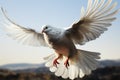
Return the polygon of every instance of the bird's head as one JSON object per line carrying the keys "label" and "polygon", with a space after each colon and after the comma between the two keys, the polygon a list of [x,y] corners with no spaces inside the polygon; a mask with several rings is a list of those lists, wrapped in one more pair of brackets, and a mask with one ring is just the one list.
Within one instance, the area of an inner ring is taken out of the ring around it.
{"label": "bird's head", "polygon": [[42,33],[50,36],[55,36],[60,34],[61,33],[61,29],[59,28],[54,27],[47,25],[46,25],[42,27]]}
{"label": "bird's head", "polygon": [[43,26],[42,31],[42,33],[47,33],[51,31],[52,29],[52,27],[48,25],[44,25],[46,26]]}

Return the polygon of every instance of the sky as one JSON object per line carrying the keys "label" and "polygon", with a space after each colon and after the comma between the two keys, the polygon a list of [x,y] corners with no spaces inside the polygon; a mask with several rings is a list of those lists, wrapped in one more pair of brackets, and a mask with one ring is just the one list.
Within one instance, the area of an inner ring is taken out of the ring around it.
{"label": "sky", "polygon": [[[7,12],[11,19],[15,21],[17,23],[25,27],[28,27],[36,30],[37,31],[41,31],[41,28],[42,26],[47,24],[56,27],[65,28],[69,27],[72,23],[79,20],[80,16],[80,11],[82,6],[86,7],[87,3],[87,0],[0,0],[0,6],[4,7],[7,11]],[[52,50],[46,47],[34,47],[20,44],[13,40],[4,34],[6,33],[4,32],[0,29],[0,65],[15,63],[40,63],[44,62],[43,57],[55,52]],[[120,13],[116,15],[117,19],[117,20],[113,22],[112,26],[103,34],[97,39],[93,41],[89,42],[82,46],[78,46],[79,49],[81,49],[96,52],[100,52],[101,54],[101,60],[110,59],[120,59],[120,35],[119,37],[120,31]],[[120,8],[120,0],[113,0],[113,2],[118,2],[116,9]]]}

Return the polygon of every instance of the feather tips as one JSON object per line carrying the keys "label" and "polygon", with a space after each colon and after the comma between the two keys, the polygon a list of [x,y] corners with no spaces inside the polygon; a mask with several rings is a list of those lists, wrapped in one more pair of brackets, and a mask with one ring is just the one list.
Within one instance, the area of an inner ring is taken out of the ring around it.
{"label": "feather tips", "polygon": [[5,17],[2,21],[4,22],[1,22],[3,26],[3,30],[5,30],[7,32],[8,36],[9,36],[21,43],[28,45],[37,46],[47,46],[44,40],[44,38],[42,34],[37,32],[34,30],[29,28],[25,28],[17,24],[8,17],[4,9],[2,7],[1,10],[3,14],[4,18]]}
{"label": "feather tips", "polygon": [[[60,77],[67,79],[65,78],[70,78],[72,80],[79,77],[81,78],[86,75],[89,75],[93,69],[94,71],[98,66],[99,65],[97,59],[100,59],[99,55],[101,54],[99,53],[86,51],[82,50],[78,50],[77,56],[73,56],[73,58],[69,60],[69,64],[70,64],[67,69],[66,66],[65,68],[64,62],[66,58],[63,58],[59,60],[60,65],[59,63],[56,68],[53,64],[54,59],[58,56],[55,56],[55,54],[53,54],[49,56],[45,59],[46,61],[46,66],[50,68],[50,71],[55,73],[56,76],[62,76]],[[73,60],[74,59],[76,60]]]}
{"label": "feather tips", "polygon": [[[82,6],[81,11],[81,15],[82,15],[80,19],[80,21],[77,21],[79,22],[73,24],[71,29],[70,27],[68,30],[72,39],[74,43],[78,44],[82,44],[95,39],[99,37],[102,33],[107,30],[107,27],[111,26],[111,22],[113,22],[116,18],[117,17],[113,17],[119,12],[119,9],[115,10],[114,10],[117,5],[117,3],[116,2],[112,4],[112,0],[88,0],[88,3],[86,11],[85,10]],[[80,36],[82,37],[79,37]]]}

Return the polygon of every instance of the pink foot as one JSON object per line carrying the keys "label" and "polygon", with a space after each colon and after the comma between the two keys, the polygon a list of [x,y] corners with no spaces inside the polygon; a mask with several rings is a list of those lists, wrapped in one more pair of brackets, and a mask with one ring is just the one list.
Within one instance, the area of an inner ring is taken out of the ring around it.
{"label": "pink foot", "polygon": [[58,66],[56,65],[60,63],[57,61],[59,58],[56,58],[53,62],[53,64],[56,68]]}
{"label": "pink foot", "polygon": [[69,61],[68,63],[69,59],[67,59],[64,64],[67,69],[69,65]]}

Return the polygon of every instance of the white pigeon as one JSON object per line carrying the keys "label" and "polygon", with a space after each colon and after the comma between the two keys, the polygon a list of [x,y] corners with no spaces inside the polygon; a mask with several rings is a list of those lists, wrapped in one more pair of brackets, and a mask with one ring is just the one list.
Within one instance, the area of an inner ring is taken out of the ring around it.
{"label": "white pigeon", "polygon": [[78,45],[82,45],[89,41],[94,40],[100,36],[100,35],[105,32],[110,25],[111,27],[111,22],[112,22],[116,19],[115,15],[119,12],[119,9],[115,10],[114,10],[117,4],[116,2],[112,4],[111,5],[112,0],[88,0],[88,4],[86,10],[82,6],[81,13],[81,17],[79,21],[73,24],[69,28],[65,29],[62,29],[50,26],[47,25],[43,27],[42,32],[36,32],[35,30],[28,28],[22,27],[22,26],[17,24],[10,19],[6,14],[5,10],[2,7],[1,10],[5,17],[4,22],[6,23],[1,22],[1,23],[4,27],[3,28],[7,33],[9,36],[18,41],[23,43],[24,44],[35,46],[44,46],[52,48],[55,52],[55,53],[48,56],[44,58],[46,60],[46,64],[45,65],[50,68],[50,71],[55,73],[56,76],[60,76],[63,78],[69,78],[73,80],[74,79],[80,77],[81,79],[84,75],[88,75],[92,72],[91,71],[96,69],[99,65],[97,60],[101,58],[99,57],[100,53],[87,51],[83,50],[77,49],[75,45],[80,44]]}

